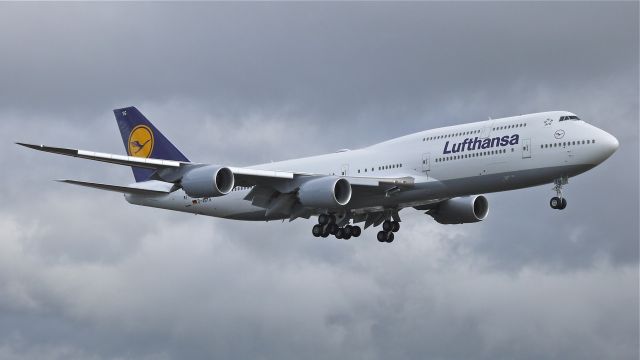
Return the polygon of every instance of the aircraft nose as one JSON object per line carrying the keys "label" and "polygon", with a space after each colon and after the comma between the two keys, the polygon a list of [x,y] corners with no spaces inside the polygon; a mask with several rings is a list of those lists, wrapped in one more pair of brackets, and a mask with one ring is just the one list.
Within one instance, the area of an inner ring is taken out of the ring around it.
{"label": "aircraft nose", "polygon": [[609,156],[616,152],[619,147],[619,143],[618,139],[614,136],[608,133],[606,133],[605,140],[606,147],[609,154]]}

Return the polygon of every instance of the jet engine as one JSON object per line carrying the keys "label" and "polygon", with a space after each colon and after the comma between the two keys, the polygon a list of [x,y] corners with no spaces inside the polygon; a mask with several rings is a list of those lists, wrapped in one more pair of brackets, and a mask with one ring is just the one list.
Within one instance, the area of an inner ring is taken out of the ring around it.
{"label": "jet engine", "polygon": [[345,179],[331,176],[319,178],[307,181],[300,186],[298,193],[298,197],[302,205],[306,207],[321,208],[334,208],[346,205],[351,200],[352,191],[350,183]]}
{"label": "jet engine", "polygon": [[196,168],[187,172],[182,178],[181,183],[182,187],[187,195],[194,198],[207,197],[215,197],[228,194],[234,188],[234,175],[230,168],[213,165],[209,165]]}
{"label": "jet engine", "polygon": [[442,224],[457,224],[478,222],[484,220],[488,213],[489,208],[488,201],[484,195],[475,195],[473,196],[468,196],[453,198],[440,203],[436,208],[428,211],[427,213],[433,217],[438,222]]}

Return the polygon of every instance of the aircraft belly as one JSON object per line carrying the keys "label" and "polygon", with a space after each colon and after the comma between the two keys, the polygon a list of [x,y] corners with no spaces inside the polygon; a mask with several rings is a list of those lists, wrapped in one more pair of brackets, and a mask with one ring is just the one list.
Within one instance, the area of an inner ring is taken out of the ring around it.
{"label": "aircraft belly", "polygon": [[[510,190],[551,183],[556,178],[563,176],[574,176],[588,170],[594,166],[589,164],[545,167],[524,170],[506,171],[442,180],[435,180],[416,183],[414,189],[400,191],[387,196],[383,193],[365,192],[359,194],[355,193],[348,206],[349,210],[369,209],[371,211],[380,211],[386,208],[400,208],[424,204],[445,198]],[[259,207],[244,199],[248,191],[237,191],[221,197],[192,199],[185,195],[183,191],[179,190],[167,195],[158,196],[126,195],[127,201],[134,204],[224,218],[241,220],[260,221],[288,218],[288,214],[277,214],[266,217],[264,208]]]}

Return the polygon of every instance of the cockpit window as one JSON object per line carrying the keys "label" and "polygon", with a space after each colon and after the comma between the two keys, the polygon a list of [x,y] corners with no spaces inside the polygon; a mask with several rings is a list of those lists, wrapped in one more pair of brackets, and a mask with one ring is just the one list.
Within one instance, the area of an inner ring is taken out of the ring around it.
{"label": "cockpit window", "polygon": [[577,116],[574,115],[570,116],[561,116],[559,120],[559,121],[572,120],[579,120],[581,119]]}

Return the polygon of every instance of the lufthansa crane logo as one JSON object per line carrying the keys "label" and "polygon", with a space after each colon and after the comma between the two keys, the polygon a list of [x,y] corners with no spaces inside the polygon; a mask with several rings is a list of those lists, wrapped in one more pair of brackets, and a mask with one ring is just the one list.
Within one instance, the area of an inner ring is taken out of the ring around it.
{"label": "lufthansa crane logo", "polygon": [[152,153],[154,144],[154,140],[153,133],[150,128],[144,125],[137,125],[131,132],[129,136],[128,143],[128,152],[130,156],[148,158]]}
{"label": "lufthansa crane logo", "polygon": [[560,139],[564,137],[565,133],[565,131],[560,129],[555,131],[554,136],[556,139]]}

